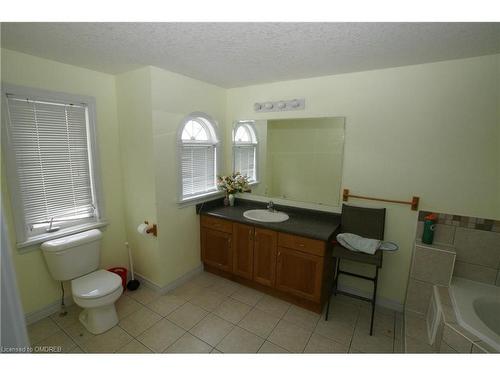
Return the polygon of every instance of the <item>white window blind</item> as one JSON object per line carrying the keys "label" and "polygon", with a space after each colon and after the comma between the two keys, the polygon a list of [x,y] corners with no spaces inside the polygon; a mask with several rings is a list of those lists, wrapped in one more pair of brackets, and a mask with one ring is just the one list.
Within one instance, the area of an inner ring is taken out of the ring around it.
{"label": "white window blind", "polygon": [[217,146],[218,142],[215,127],[208,117],[197,115],[191,115],[181,124],[179,144],[180,142],[180,165],[181,194],[180,201],[189,200],[216,192],[218,190],[217,185]]}
{"label": "white window blind", "polygon": [[189,145],[184,145],[182,148],[182,191],[183,198],[188,198],[218,190],[217,189],[216,182],[216,172],[215,168],[216,164],[216,154],[215,146]]}
{"label": "white window blind", "polygon": [[236,124],[233,133],[233,156],[234,162],[233,166],[234,172],[238,172],[242,175],[248,177],[249,182],[253,182],[257,181],[257,168],[256,164],[257,144],[258,142],[253,122],[240,122]]}
{"label": "white window blind", "polygon": [[9,140],[14,156],[15,166],[23,211],[24,222],[28,236],[45,233],[50,222],[60,228],[95,219],[97,213],[92,181],[91,160],[89,156],[88,117],[88,109],[86,105],[73,105],[48,101],[32,100],[7,95],[8,112]]}
{"label": "white window blind", "polygon": [[234,168],[236,172],[240,172],[241,175],[248,177],[249,181],[256,181],[255,171],[256,172],[255,166],[256,160],[255,161],[256,153],[256,146],[234,146]]}

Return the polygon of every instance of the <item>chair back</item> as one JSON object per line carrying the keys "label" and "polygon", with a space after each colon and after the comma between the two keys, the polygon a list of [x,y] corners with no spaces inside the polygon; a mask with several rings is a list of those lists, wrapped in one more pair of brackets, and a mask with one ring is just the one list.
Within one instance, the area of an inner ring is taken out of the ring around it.
{"label": "chair back", "polygon": [[340,231],[344,233],[353,233],[363,237],[384,240],[385,217],[386,209],[384,208],[377,209],[373,208],[360,207],[343,204],[342,208],[341,223]]}

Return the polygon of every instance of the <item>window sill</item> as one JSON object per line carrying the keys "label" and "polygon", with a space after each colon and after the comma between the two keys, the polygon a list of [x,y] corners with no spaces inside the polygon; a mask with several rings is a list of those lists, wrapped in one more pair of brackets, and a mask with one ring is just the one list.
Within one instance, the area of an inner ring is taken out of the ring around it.
{"label": "window sill", "polygon": [[224,196],[224,192],[220,191],[216,191],[209,193],[205,194],[180,201],[178,203],[179,208],[181,208],[191,206],[211,200],[215,198],[222,197]]}
{"label": "window sill", "polygon": [[30,238],[26,241],[17,244],[17,248],[22,250],[19,252],[28,252],[39,249],[38,248],[30,249],[26,249],[26,248],[54,239],[82,232],[87,230],[104,227],[108,225],[107,221],[98,221],[100,222],[89,223],[63,229],[53,233],[45,234],[38,235]]}

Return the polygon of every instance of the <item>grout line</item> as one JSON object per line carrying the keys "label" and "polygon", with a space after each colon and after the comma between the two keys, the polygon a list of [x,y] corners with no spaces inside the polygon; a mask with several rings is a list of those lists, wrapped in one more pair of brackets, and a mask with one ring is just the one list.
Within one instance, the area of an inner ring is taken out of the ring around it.
{"label": "grout line", "polygon": [[[194,337],[198,339],[203,342],[204,342],[204,341],[199,338],[188,331],[185,331],[183,335],[182,335],[160,353],[165,354],[166,354],[166,351],[171,347],[176,344],[179,340],[187,334],[189,334]],[[213,349],[215,347],[213,347],[209,344],[205,342],[208,346],[211,348],[209,352],[210,353]],[[192,354],[199,354],[197,353],[189,353]],[[175,353],[168,353],[171,354],[177,354]],[[180,354],[179,352],[178,354]]]}
{"label": "grout line", "polygon": [[348,353],[351,353],[351,349],[355,349],[357,348],[353,348],[352,345],[353,340],[359,321],[360,323],[360,318],[362,306],[359,304],[358,303],[358,308],[356,320],[354,326],[354,330],[353,328],[352,334],[349,341],[348,349]]}
{"label": "grout line", "polygon": [[[271,335],[279,324],[280,322],[284,320],[286,323],[286,321],[284,318],[290,310],[292,306],[290,303],[286,311],[278,320],[273,326],[269,333],[266,337],[265,339],[267,342],[270,335],[271,337]],[[266,312],[257,308],[258,310],[267,314]],[[268,314],[276,317],[278,317],[271,314]],[[283,349],[285,349],[284,347]]]}
{"label": "grout line", "polygon": [[137,341],[143,345],[146,346],[137,340],[135,339],[137,338],[133,337],[132,340],[129,341],[115,350],[114,353],[115,354],[121,349],[127,345],[131,342],[135,340],[136,341]]}
{"label": "grout line", "polygon": [[322,317],[322,313],[321,312],[318,320],[317,320],[311,333],[308,338],[303,350],[302,351],[303,354],[308,345],[313,334],[314,334],[317,327]]}
{"label": "grout line", "polygon": [[290,351],[283,347],[273,342],[266,339],[264,342],[264,343],[267,342],[271,343],[271,344],[276,346],[286,351],[286,353],[280,353],[283,354],[295,354],[290,352]]}
{"label": "grout line", "polygon": [[264,339],[262,343],[259,347],[255,353],[257,353],[255,354],[259,353],[259,351],[267,340]]}
{"label": "grout line", "polygon": [[233,326],[226,335],[223,336],[214,346],[214,348],[223,353],[224,353],[224,352],[216,347],[233,331],[233,330],[238,326],[234,325]]}

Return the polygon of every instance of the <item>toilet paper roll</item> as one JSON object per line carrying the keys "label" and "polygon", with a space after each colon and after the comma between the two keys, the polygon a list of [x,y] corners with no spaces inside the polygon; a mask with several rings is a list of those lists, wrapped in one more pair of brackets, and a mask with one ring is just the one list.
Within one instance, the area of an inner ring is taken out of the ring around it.
{"label": "toilet paper roll", "polygon": [[144,223],[140,224],[137,228],[137,231],[141,234],[145,235],[147,234],[146,231],[148,229],[148,225]]}

